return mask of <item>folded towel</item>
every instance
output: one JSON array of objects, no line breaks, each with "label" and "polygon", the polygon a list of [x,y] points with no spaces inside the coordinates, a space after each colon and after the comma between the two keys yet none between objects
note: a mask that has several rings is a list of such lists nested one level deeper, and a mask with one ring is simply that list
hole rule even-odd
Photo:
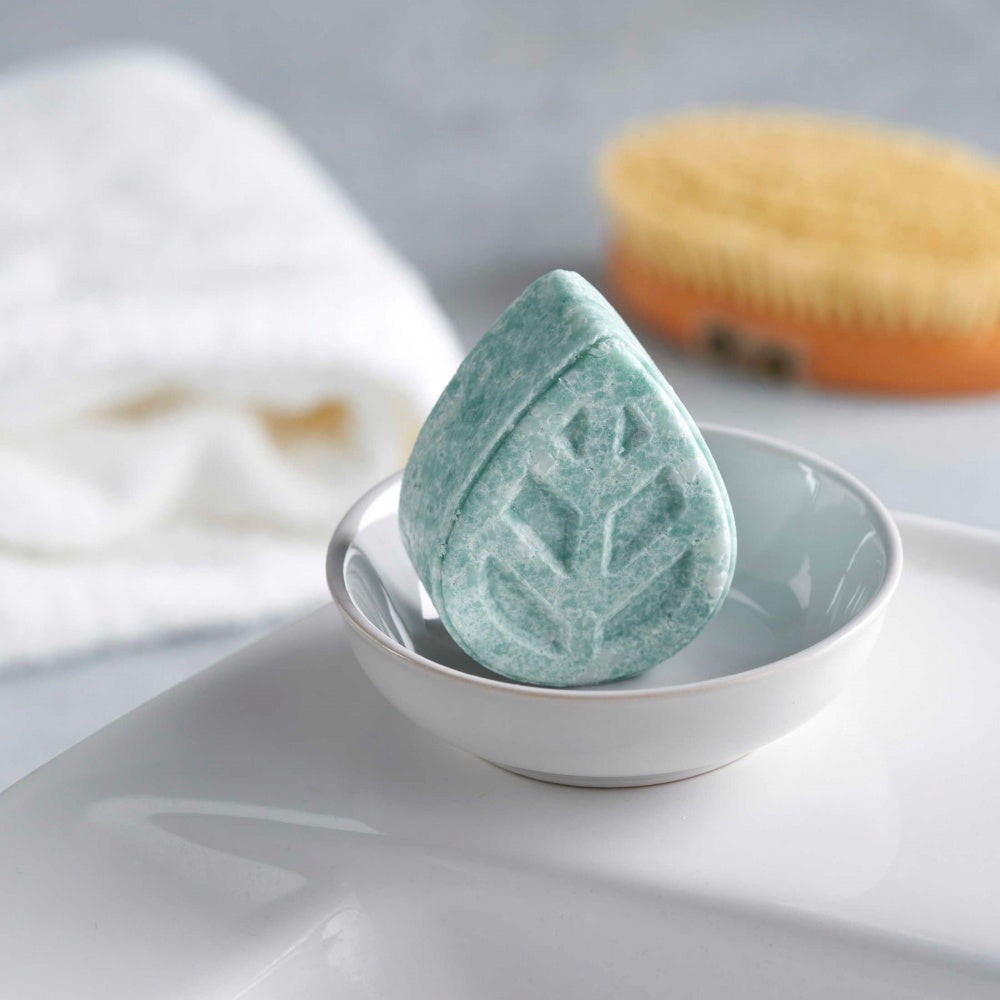
[{"label": "folded towel", "polygon": [[383,244],[290,137],[268,115],[239,101],[194,66],[171,55],[143,51],[100,56],[23,72],[0,83],[0,578],[0,659],[11,664],[113,642],[138,641],[171,629],[201,629],[290,614],[323,600],[323,542],[349,501],[403,461],[420,423],[460,359],[448,325],[413,272]]}]

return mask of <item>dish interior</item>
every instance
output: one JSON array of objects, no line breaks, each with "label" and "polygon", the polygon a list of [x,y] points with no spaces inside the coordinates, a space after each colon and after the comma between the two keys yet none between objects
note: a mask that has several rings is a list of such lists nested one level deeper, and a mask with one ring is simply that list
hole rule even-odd
[{"label": "dish interior", "polygon": [[[888,545],[882,518],[866,495],[836,469],[765,440],[710,427],[703,432],[728,489],[737,525],[738,553],[734,582],[722,609],[687,648],[638,677],[601,686],[601,690],[657,688],[706,680],[749,670],[797,652],[823,640],[858,616],[877,592],[887,573]],[[476,663],[449,637],[411,565],[400,540],[396,517],[399,489],[399,477],[386,483],[363,512],[344,561],[344,583],[351,600],[371,625],[393,641],[425,658],[452,669],[513,684]]]}]

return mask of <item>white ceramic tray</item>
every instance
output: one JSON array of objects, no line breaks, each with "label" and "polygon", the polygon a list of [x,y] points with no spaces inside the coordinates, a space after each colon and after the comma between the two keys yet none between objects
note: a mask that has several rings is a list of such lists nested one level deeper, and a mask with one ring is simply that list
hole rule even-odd
[{"label": "white ceramic tray", "polygon": [[612,791],[551,786],[510,774],[436,740],[396,713],[361,675],[332,606],[263,641],[134,712],[0,795],[0,996],[18,998],[316,1000],[335,996],[449,1000],[570,997],[955,998],[1000,996],[1000,724],[1000,535],[902,516],[907,567],[871,663],[834,705],[793,734],[723,769],[672,785]]}]

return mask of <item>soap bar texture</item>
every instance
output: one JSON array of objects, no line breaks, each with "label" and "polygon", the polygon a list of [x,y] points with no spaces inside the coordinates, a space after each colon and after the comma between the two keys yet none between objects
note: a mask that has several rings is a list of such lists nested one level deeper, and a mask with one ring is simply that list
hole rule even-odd
[{"label": "soap bar texture", "polygon": [[537,280],[510,306],[467,356],[422,427],[403,476],[398,518],[404,545],[447,631],[466,652],[498,675],[534,684],[561,687],[599,683],[639,674],[686,646],[718,610],[731,584],[736,552],[735,526],[724,485],[705,442],[676,395],[611,305],[578,274],[557,270]]}]

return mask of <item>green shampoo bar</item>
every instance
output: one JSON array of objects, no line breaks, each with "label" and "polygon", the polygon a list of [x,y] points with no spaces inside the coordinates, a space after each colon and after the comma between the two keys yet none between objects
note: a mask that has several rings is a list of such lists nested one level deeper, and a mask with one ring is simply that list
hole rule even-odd
[{"label": "green shampoo bar", "polygon": [[633,676],[661,662],[692,641],[721,606],[732,580],[736,550],[735,526],[725,487],[707,445],[681,402],[614,309],[590,284],[574,272],[554,271],[535,281],[502,315],[467,356],[425,422],[404,472],[399,508],[400,529],[406,550],[447,631],[468,654],[496,673],[525,683],[560,687],[593,684]]}]

